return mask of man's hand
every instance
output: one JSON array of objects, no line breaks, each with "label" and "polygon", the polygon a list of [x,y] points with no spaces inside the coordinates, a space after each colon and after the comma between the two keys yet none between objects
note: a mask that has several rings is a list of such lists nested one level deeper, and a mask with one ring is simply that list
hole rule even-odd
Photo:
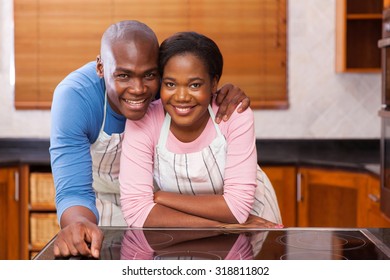
[{"label": "man's hand", "polygon": [[95,258],[99,258],[100,252],[101,247],[103,239],[103,234],[96,224],[92,222],[87,219],[83,220],[85,221],[80,221],[72,223],[63,228],[58,234],[54,242],[54,255],[57,257],[64,257],[80,255],[87,256],[91,256]]},{"label": "man's hand", "polygon": [[218,112],[217,112],[215,121],[220,124],[221,120],[227,121],[240,103],[242,104],[237,110],[238,114],[244,111],[250,106],[250,100],[242,90],[236,86],[229,84],[224,84],[217,92],[216,103],[220,106]]}]

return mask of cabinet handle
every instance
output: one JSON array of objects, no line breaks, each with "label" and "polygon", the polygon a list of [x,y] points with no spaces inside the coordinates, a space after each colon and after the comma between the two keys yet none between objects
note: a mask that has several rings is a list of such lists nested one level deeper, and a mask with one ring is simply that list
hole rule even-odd
[{"label": "cabinet handle", "polygon": [[302,175],[299,171],[297,174],[297,202],[301,202],[302,200],[301,185],[301,181]]},{"label": "cabinet handle", "polygon": [[15,201],[19,201],[19,172],[17,171],[15,171],[14,176],[15,182],[14,195],[14,199]]},{"label": "cabinet handle", "polygon": [[390,24],[388,23],[384,23],[383,27],[386,32],[389,32],[390,30]]},{"label": "cabinet handle", "polygon": [[376,203],[379,203],[380,201],[380,197],[374,194],[368,194],[369,199]]}]

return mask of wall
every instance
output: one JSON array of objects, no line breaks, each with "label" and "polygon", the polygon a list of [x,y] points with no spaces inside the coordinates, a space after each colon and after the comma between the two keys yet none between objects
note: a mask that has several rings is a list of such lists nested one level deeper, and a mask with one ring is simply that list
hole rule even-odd
[{"label": "wall", "polygon": [[13,0],[1,0],[0,3],[0,85],[0,137],[21,138],[48,138],[50,133],[50,111],[31,110],[21,111],[20,110],[16,111],[13,105],[14,90],[12,74],[13,54]]},{"label": "wall", "polygon": [[[288,13],[288,81],[290,105],[289,110],[279,110],[255,111],[257,137],[263,139],[282,138],[313,138],[317,139],[340,138],[378,138],[380,134],[380,120],[377,114],[380,107],[380,74],[336,74],[334,70],[335,52],[335,0],[289,0]],[[50,131],[50,111],[16,111],[13,107],[13,90],[11,70],[13,30],[12,21],[12,0],[1,0],[0,5],[0,82],[1,86],[0,95],[0,137],[43,138],[48,138]]]}]

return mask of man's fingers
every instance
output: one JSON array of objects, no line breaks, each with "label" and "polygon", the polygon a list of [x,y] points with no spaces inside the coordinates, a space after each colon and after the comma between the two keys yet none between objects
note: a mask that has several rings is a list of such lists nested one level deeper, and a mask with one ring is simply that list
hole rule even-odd
[{"label": "man's fingers", "polygon": [[[74,256],[80,255],[87,256],[99,256],[99,252],[96,253],[96,250],[100,250],[102,238],[102,233],[96,224],[89,225],[91,224],[76,223],[61,230],[58,234],[54,243],[53,253],[57,257],[61,256],[66,257],[71,255]],[[94,249],[95,251],[92,255],[89,244],[94,243]],[[93,232],[97,232],[94,236]],[[95,235],[97,240],[95,242]]]},{"label": "man's fingers", "polygon": [[228,121],[230,117],[234,112],[237,108],[237,112],[240,113],[244,111],[248,108],[250,104],[250,100],[241,89],[237,87],[230,84],[226,84],[217,91],[217,97],[216,101],[219,106],[219,109],[216,115],[216,122],[220,124],[221,120]]},{"label": "man's fingers", "polygon": [[[225,105],[224,110],[225,112],[222,118],[224,120],[222,121],[227,121],[236,109],[240,102],[240,96],[235,95],[229,102],[227,101],[229,100],[225,99],[224,104]],[[222,111],[221,111],[222,113],[224,112]]]},{"label": "man's fingers", "polygon": [[225,120],[227,116],[226,115],[227,105],[229,105],[224,103],[222,104],[221,104],[219,108],[217,113],[216,114],[216,118],[215,120],[218,125],[222,120]]},{"label": "man's fingers", "polygon": [[53,251],[55,256],[58,257],[63,256],[61,257],[66,257],[71,255],[71,251],[70,251],[68,246],[66,242],[63,241],[65,240],[59,239],[61,240],[56,240],[56,243],[55,241],[54,246]]},{"label": "man's fingers", "polygon": [[219,105],[221,105],[224,99],[225,99],[228,92],[229,85],[225,85],[223,86],[219,89],[217,90],[216,95],[216,103]]},{"label": "man's fingers", "polygon": [[241,105],[238,107],[237,112],[240,113],[244,111],[248,108],[250,107],[250,99],[247,97],[246,97],[241,101]]},{"label": "man's fingers", "polygon": [[53,252],[55,257],[57,257],[61,256],[60,250],[58,246],[55,244],[54,243]]},{"label": "man's fingers", "polygon": [[91,255],[95,258],[99,258],[100,254],[100,252],[103,240],[103,235],[101,231],[100,230],[92,232],[92,237],[91,246],[90,251],[91,249]]}]

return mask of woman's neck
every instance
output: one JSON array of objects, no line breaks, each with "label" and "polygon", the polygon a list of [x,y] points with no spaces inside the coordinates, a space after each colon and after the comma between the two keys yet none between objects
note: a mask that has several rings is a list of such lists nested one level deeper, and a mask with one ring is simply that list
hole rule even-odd
[{"label": "woman's neck", "polygon": [[197,125],[185,126],[179,126],[172,122],[171,121],[170,130],[175,137],[180,141],[184,143],[187,143],[192,142],[198,138],[203,132],[206,127],[208,122],[210,118],[210,114],[205,114],[205,116],[200,121],[195,124]]}]

